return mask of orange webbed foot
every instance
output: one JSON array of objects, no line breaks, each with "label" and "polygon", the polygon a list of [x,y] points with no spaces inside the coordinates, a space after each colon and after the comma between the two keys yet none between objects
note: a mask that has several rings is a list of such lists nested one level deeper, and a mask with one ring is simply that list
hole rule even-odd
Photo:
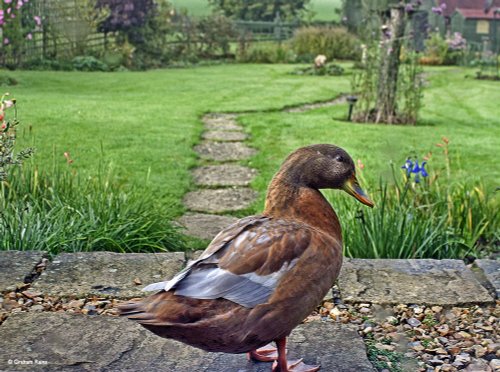
[{"label": "orange webbed foot", "polygon": [[262,362],[272,362],[277,360],[278,358],[278,349],[271,344],[269,344],[265,346],[252,351],[248,353],[247,352],[247,357],[250,361],[251,360]]},{"label": "orange webbed foot", "polygon": [[315,372],[319,370],[321,366],[317,365],[308,365],[303,362],[303,359],[299,359],[297,360],[291,361],[287,361],[287,365],[284,369],[278,365],[278,362],[276,361],[273,363],[272,372]]}]

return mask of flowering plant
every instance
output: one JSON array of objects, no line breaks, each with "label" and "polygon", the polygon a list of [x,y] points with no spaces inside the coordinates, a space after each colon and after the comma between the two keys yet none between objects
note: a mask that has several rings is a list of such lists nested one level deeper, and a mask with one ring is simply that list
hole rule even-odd
[{"label": "flowering plant", "polygon": [[[14,165],[18,165],[22,163],[22,161],[30,157],[34,151],[32,148],[28,148],[19,152],[18,154],[14,155],[14,147],[16,139],[16,130],[19,123],[16,117],[16,99],[8,99],[9,94],[7,93],[0,97],[0,181],[5,181],[7,177],[7,172],[8,168]],[[14,110],[14,117],[10,120],[7,119],[7,111],[13,108]]]}]

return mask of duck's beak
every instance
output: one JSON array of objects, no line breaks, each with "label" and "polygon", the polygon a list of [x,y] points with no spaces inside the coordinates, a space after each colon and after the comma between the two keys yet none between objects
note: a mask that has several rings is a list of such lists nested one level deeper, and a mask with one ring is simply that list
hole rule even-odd
[{"label": "duck's beak", "polygon": [[362,203],[372,208],[374,205],[373,201],[368,197],[364,191],[360,186],[356,178],[354,172],[351,177],[343,184],[342,189],[354,197]]}]

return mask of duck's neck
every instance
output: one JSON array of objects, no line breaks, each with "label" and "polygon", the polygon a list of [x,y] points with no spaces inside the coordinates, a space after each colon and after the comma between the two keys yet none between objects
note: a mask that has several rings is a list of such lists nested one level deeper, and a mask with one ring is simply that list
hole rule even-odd
[{"label": "duck's neck", "polygon": [[336,214],[332,207],[321,193],[316,189],[291,182],[291,180],[278,174],[273,179],[268,190],[265,205],[264,215],[277,218],[291,219],[300,221],[323,231],[329,234],[337,237],[341,237],[341,227]]}]

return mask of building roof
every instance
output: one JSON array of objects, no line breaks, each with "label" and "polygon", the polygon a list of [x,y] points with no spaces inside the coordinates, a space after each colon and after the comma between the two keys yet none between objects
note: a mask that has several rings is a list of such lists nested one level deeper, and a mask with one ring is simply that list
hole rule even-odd
[{"label": "building roof", "polygon": [[[491,10],[487,13],[484,12],[484,10],[472,9],[468,9],[456,8],[456,11],[463,15],[465,19],[474,19],[491,20],[495,19],[495,15],[493,10]],[[500,14],[499,12],[496,16],[497,19],[500,19]]]},{"label": "building roof", "polygon": [[[461,13],[467,18],[479,18],[477,17],[469,17],[465,15],[462,11],[468,10],[474,10],[478,12],[477,16],[481,11],[483,15],[482,19],[493,19],[494,17],[492,9],[487,13],[485,13],[485,9],[486,1],[484,0],[435,0],[437,5],[446,4],[446,7],[443,11],[443,16],[447,17],[451,17],[456,10],[460,9],[460,13]],[[500,8],[500,0],[491,0],[491,8]]]}]

